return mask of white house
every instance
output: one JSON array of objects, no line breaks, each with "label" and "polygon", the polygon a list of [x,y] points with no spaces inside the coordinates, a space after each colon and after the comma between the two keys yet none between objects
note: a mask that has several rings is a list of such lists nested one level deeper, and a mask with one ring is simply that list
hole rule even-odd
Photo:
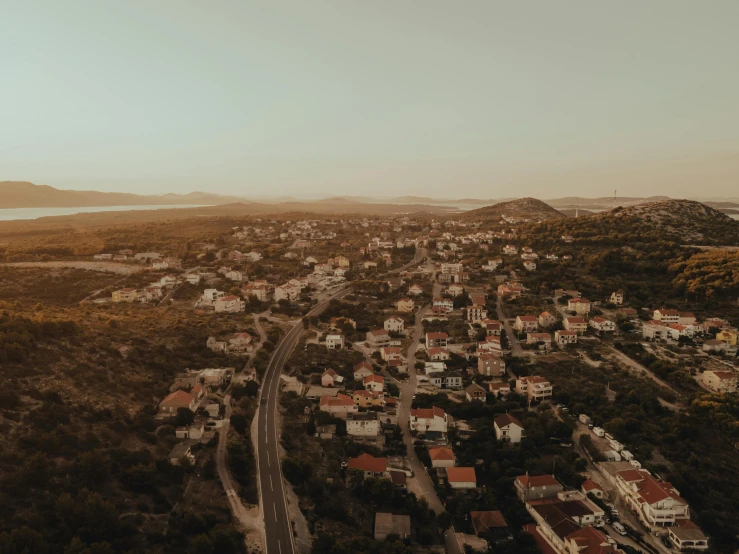
[{"label": "white house", "polygon": [[448,419],[447,415],[443,409],[436,407],[426,408],[411,409],[410,414],[409,423],[411,431],[415,431],[423,433],[432,432],[446,433],[448,426]]},{"label": "white house", "polygon": [[331,350],[335,350],[343,348],[344,344],[344,339],[343,335],[335,334],[331,334],[326,336],[325,341],[326,347]]},{"label": "white house", "polygon": [[614,332],[616,329],[616,324],[609,320],[599,316],[597,316],[590,319],[588,323],[589,326],[597,331],[602,332]]},{"label": "white house", "polygon": [[380,425],[377,412],[350,413],[347,414],[346,424],[347,434],[351,437],[377,437],[379,433]]},{"label": "white house", "polygon": [[224,312],[232,313],[245,311],[245,302],[238,297],[230,295],[231,296],[225,296],[216,300],[214,304],[215,310],[217,313]]},{"label": "white house", "polygon": [[399,317],[396,316],[389,318],[384,321],[384,329],[389,332],[397,332],[399,333],[404,331],[404,320]]},{"label": "white house", "polygon": [[524,426],[520,423],[521,422],[511,415],[506,413],[499,416],[494,419],[494,427],[497,440],[502,440],[514,443],[520,443],[525,436]]},{"label": "white house", "polygon": [[368,331],[366,334],[366,342],[371,346],[377,348],[384,346],[389,345],[390,341],[390,337],[388,332],[384,329],[375,329],[377,330]]},{"label": "white house", "polygon": [[619,290],[612,293],[610,297],[610,303],[617,305],[622,305],[624,301],[624,291],[620,289]]}]

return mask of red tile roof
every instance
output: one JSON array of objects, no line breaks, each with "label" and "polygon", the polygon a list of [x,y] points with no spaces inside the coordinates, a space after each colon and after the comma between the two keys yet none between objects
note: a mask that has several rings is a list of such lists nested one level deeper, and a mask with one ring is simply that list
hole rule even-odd
[{"label": "red tile roof", "polygon": [[446,469],[447,479],[450,483],[454,483],[469,482],[476,483],[476,475],[473,467],[451,467]]},{"label": "red tile roof", "polygon": [[364,453],[355,458],[350,458],[348,461],[348,468],[377,473],[381,473],[387,470],[387,458],[376,458],[366,453]]},{"label": "red tile roof", "polygon": [[523,475],[516,478],[516,479],[522,486],[527,487],[555,486],[560,484],[553,475],[547,475],[535,476]]},{"label": "red tile roof", "polygon": [[456,460],[453,451],[448,447],[440,446],[438,447],[430,447],[428,451],[431,461],[442,460]]},{"label": "red tile roof", "polygon": [[493,528],[503,528],[508,526],[503,515],[500,511],[470,511],[470,517],[476,534],[484,533]]}]

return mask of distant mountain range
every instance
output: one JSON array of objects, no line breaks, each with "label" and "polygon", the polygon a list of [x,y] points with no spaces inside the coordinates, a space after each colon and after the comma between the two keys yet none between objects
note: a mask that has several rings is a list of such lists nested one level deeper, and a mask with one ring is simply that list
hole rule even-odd
[{"label": "distant mountain range", "polygon": [[46,185],[37,185],[29,182],[3,181],[0,185],[0,209],[13,208],[70,207],[155,205],[196,205],[200,204],[213,205],[248,201],[242,198],[199,192],[194,192],[186,194],[171,194],[146,196],[128,193],[89,191],[62,190]]},{"label": "distant mountain range", "polygon": [[[311,200],[283,197],[257,202],[239,196],[228,196],[198,191],[185,194],[143,195],[128,193],[66,190],[20,181],[2,181],[0,185],[0,209],[21,208],[171,205],[176,206],[241,204],[252,206],[254,212],[264,213],[268,211],[305,211],[332,212],[351,211],[359,213],[390,213],[391,208],[398,212],[426,211],[433,213],[456,211],[475,208],[488,209],[489,216],[499,212],[516,217],[513,212],[521,212],[517,217],[537,217],[525,213],[545,215],[547,213],[571,216],[578,210],[580,215],[612,209],[615,200],[611,197],[590,198],[568,197],[531,202],[536,199],[476,199],[472,198],[444,199],[416,196],[404,196],[389,198],[358,196],[339,196]],[[712,198],[704,204],[729,213],[735,213],[739,208],[739,198]],[[669,201],[667,196],[625,197],[615,199],[616,206],[629,206],[647,203]],[[511,201],[520,203],[512,205],[506,203]],[[545,206],[555,209],[547,211]]]}]

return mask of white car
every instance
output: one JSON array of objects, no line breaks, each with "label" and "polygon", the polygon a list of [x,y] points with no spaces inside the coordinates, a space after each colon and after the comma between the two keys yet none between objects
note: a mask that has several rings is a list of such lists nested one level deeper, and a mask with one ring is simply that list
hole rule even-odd
[{"label": "white car", "polygon": [[614,522],[612,525],[613,529],[618,533],[623,536],[626,536],[627,534],[626,530],[620,522]]}]

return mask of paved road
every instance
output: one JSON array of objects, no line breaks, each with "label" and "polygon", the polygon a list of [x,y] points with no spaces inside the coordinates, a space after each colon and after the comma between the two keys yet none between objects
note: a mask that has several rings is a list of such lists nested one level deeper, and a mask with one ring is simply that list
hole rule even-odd
[{"label": "paved road", "polygon": [[[282,476],[279,449],[278,397],[280,376],[285,363],[289,358],[303,331],[302,319],[292,322],[292,327],[278,345],[273,354],[265,374],[260,393],[260,406],[258,411],[257,434],[257,453],[258,475],[265,528],[266,550],[267,554],[295,554],[296,549]],[[340,298],[349,293],[351,289],[345,288],[321,299],[305,317],[316,316],[324,310],[332,299]],[[388,273],[396,273],[420,262],[425,254],[424,249],[417,249],[414,260]]]},{"label": "paved road", "polygon": [[512,355],[516,357],[523,357],[525,354],[507,318],[506,318],[502,308],[502,299],[498,295],[496,303],[496,310],[498,319],[502,322],[507,336]]},{"label": "paved road", "polygon": [[[267,554],[294,554],[296,550],[283,482],[279,451],[278,399],[280,376],[285,363],[289,358],[303,331],[302,318],[295,321],[292,327],[278,345],[273,354],[265,374],[260,394],[260,405],[258,413],[257,450],[258,473],[265,528]],[[350,289],[343,289],[332,296],[318,303],[305,317],[317,316],[327,307],[331,299],[347,295]]]},{"label": "paved road", "polygon": [[[437,515],[446,510],[436,492],[433,482],[427,472],[425,467],[416,454],[413,444],[413,440],[409,426],[409,418],[411,406],[417,383],[417,373],[415,367],[415,355],[418,345],[418,340],[423,334],[422,319],[428,310],[428,306],[423,306],[417,312],[415,318],[415,331],[413,335],[413,340],[407,352],[409,378],[400,384],[400,404],[398,414],[399,426],[403,434],[404,443],[406,447],[408,460],[414,475],[411,479],[415,481],[416,487],[411,482],[409,489],[421,497],[426,499],[430,507]],[[445,533],[445,546],[448,554],[462,554],[460,547],[453,528],[449,528]]]}]

